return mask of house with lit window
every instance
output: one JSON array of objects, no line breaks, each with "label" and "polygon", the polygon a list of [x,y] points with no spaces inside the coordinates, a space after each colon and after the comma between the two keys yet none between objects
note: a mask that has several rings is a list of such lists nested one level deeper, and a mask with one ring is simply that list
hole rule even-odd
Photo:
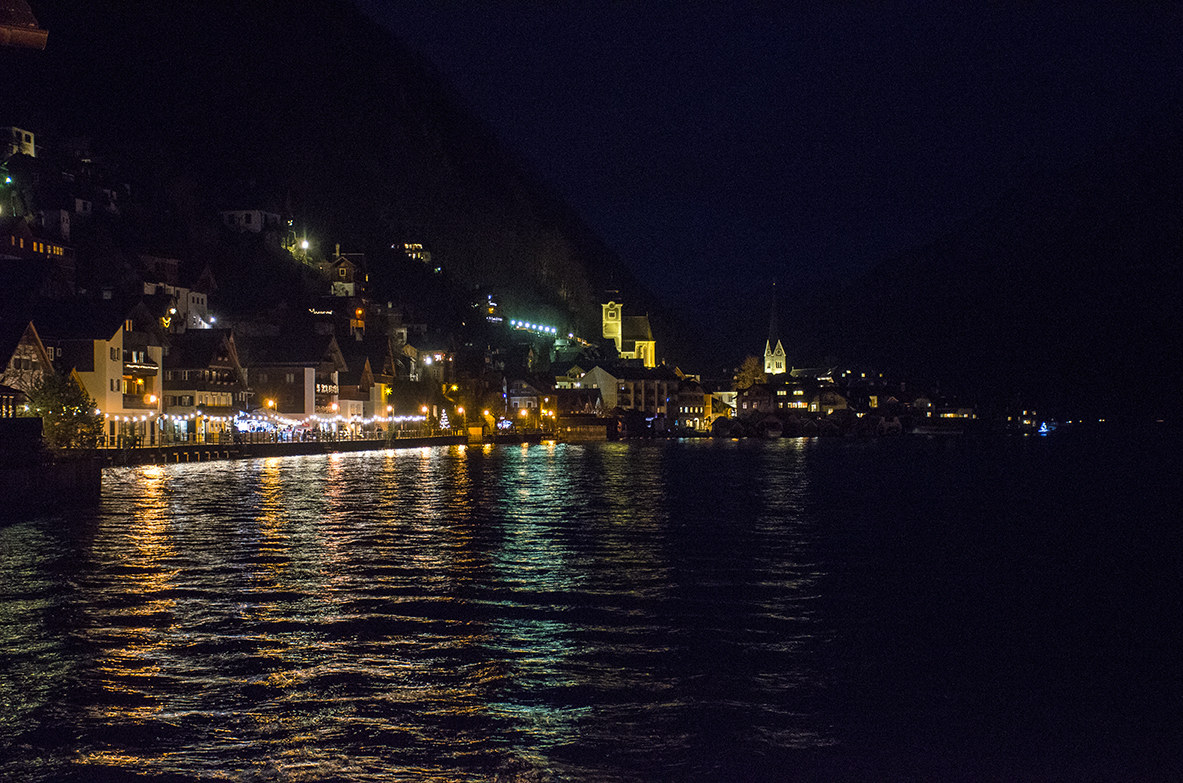
[{"label": "house with lit window", "polygon": [[199,441],[232,431],[235,417],[250,410],[250,397],[246,381],[246,374],[239,360],[233,332],[227,329],[190,330],[172,337],[164,353],[162,393],[166,427],[174,434]]},{"label": "house with lit window", "polygon": [[771,414],[789,415],[806,413],[825,416],[848,408],[847,400],[834,384],[816,379],[798,379],[790,376],[788,380],[772,380],[766,383],[755,384],[738,392],[737,399],[738,406],[737,413],[740,417]]},{"label": "house with lit window", "polygon": [[582,388],[582,381],[585,371],[580,365],[573,363],[569,365],[552,363],[551,370],[554,374],[554,387],[557,389],[578,389]]},{"label": "house with lit window", "polygon": [[32,321],[20,319],[0,319],[0,387],[5,398],[0,404],[0,417],[12,417],[27,399],[26,395],[48,374],[53,372],[52,361]]},{"label": "house with lit window", "polygon": [[76,268],[73,248],[56,239],[42,237],[26,219],[0,215],[0,263],[18,265],[22,272],[21,276],[27,289],[47,298],[65,298],[74,294]]},{"label": "house with lit window", "polygon": [[237,338],[238,356],[246,370],[253,408],[274,413],[293,419],[302,420],[315,416],[332,417],[339,415],[339,376],[349,368],[335,337],[331,335],[308,334],[275,336],[241,336]]},{"label": "house with lit window", "polygon": [[340,245],[337,245],[332,258],[320,264],[321,271],[329,278],[331,297],[357,297],[363,294],[368,277],[366,272],[365,253],[340,253]]},{"label": "house with lit window", "polygon": [[38,311],[34,317],[47,352],[53,351],[56,367],[72,374],[94,400],[105,420],[103,433],[114,443],[155,443],[158,436],[159,418],[163,411],[161,380],[161,367],[166,339],[158,320],[141,300],[131,305],[115,300],[104,300],[91,303],[52,304]]},{"label": "house with lit window", "polygon": [[709,403],[710,395],[705,392],[700,381],[688,378],[682,378],[672,402],[673,408],[671,415],[672,426],[696,432],[709,432]]},{"label": "house with lit window", "polygon": [[217,287],[208,265],[194,282],[187,284],[180,284],[179,259],[145,255],[139,256],[144,296],[153,298],[157,303],[158,316],[164,329],[171,334],[180,334],[192,329],[211,329],[216,321],[209,309],[209,296]]},{"label": "house with lit window", "polygon": [[370,418],[376,416],[386,416],[393,412],[393,406],[389,399],[395,378],[399,376],[399,360],[390,337],[377,334],[370,334],[359,340],[348,340],[340,345],[348,369],[339,376],[340,386],[339,396],[342,408],[347,414]]},{"label": "house with lit window", "polygon": [[767,383],[755,383],[748,387],[737,390],[737,415],[742,418],[773,413],[776,408],[776,391]]},{"label": "house with lit window", "polygon": [[582,379],[583,388],[599,389],[606,410],[638,411],[648,418],[667,417],[671,411],[671,400],[675,402],[679,381],[677,375],[667,367],[648,368],[623,365],[615,366],[610,370],[598,364],[587,372]]},{"label": "house with lit window", "polygon": [[449,336],[438,331],[415,338],[412,351],[417,360],[416,374],[419,379],[432,381],[440,385],[452,382],[454,373],[455,353]]},{"label": "house with lit window", "polygon": [[545,392],[535,385],[524,379],[507,379],[506,386],[506,416],[512,420],[522,422],[524,426],[537,426],[544,404],[544,398],[549,398],[549,392]]}]

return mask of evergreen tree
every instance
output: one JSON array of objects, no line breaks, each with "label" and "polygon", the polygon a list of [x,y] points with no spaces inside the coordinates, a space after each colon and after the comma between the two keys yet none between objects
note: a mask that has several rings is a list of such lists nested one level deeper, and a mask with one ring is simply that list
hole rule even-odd
[{"label": "evergreen tree", "polygon": [[41,418],[43,422],[43,438],[47,447],[54,450],[94,448],[102,432],[103,420],[96,412],[96,403],[73,377],[48,372],[27,394],[29,402],[27,415]]}]

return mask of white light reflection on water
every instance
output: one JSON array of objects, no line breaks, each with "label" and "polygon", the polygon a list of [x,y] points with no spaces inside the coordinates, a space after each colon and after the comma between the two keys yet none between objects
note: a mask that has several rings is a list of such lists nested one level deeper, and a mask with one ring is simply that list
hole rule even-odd
[{"label": "white light reflection on water", "polygon": [[[807,453],[799,444],[745,454],[728,442],[684,445],[597,444],[423,449],[115,470],[106,475],[104,502],[92,537],[70,542],[79,580],[71,657],[55,669],[57,680],[8,732],[10,737],[36,730],[51,700],[73,725],[67,747],[46,751],[83,777],[88,766],[180,774],[277,775],[286,779],[485,779],[507,761],[580,779],[621,779],[656,765],[674,776],[695,771],[725,745],[744,753],[768,742],[786,747],[828,744],[827,727],[809,707],[821,677],[814,656],[820,621],[810,607],[819,573],[810,560],[810,523],[801,513]],[[59,566],[30,556],[26,542],[23,568],[42,575],[16,583],[21,596],[34,595]],[[22,621],[30,646],[52,644],[52,635],[35,622]],[[0,611],[16,619],[19,596],[8,596]]]}]

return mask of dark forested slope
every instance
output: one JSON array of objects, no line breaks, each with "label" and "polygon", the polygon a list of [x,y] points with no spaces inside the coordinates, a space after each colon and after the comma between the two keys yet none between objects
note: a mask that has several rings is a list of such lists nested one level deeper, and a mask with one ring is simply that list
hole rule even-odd
[{"label": "dark forested slope", "polygon": [[463,287],[497,287],[510,307],[571,313],[592,330],[598,325],[598,303],[605,288],[620,288],[641,309],[657,307],[622,264],[577,216],[500,146],[488,127],[468,113],[453,91],[396,39],[344,1],[304,0],[295,3],[117,2],[110,0],[48,0],[31,4],[50,40],[45,52],[2,52],[6,74],[0,87],[2,121],[35,130],[45,149],[74,136],[90,136],[95,152],[126,167],[126,176],[158,199],[168,236],[156,225],[150,242],[186,256],[207,243],[219,209],[227,208],[244,185],[290,207],[298,226],[326,245],[368,251],[376,277],[391,260],[390,246],[408,241],[423,242]]},{"label": "dark forested slope", "polygon": [[1183,248],[1183,112],[1176,107],[1129,138],[1119,139],[1065,172],[1024,181],[945,239],[893,260],[811,301],[795,328],[798,348],[813,358],[834,355],[925,375],[982,402],[1040,405],[1064,415],[1172,415],[1179,410],[1181,337],[1179,321]]}]

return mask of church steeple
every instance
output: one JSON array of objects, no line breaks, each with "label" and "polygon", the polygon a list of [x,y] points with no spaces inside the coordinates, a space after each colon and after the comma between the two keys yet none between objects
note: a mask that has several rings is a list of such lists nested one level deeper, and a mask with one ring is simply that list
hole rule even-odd
[{"label": "church steeple", "polygon": [[774,279],[772,286],[772,303],[770,321],[769,334],[764,353],[764,371],[766,375],[782,374],[787,372],[786,354],[778,334],[777,319],[777,305],[776,284]]}]

